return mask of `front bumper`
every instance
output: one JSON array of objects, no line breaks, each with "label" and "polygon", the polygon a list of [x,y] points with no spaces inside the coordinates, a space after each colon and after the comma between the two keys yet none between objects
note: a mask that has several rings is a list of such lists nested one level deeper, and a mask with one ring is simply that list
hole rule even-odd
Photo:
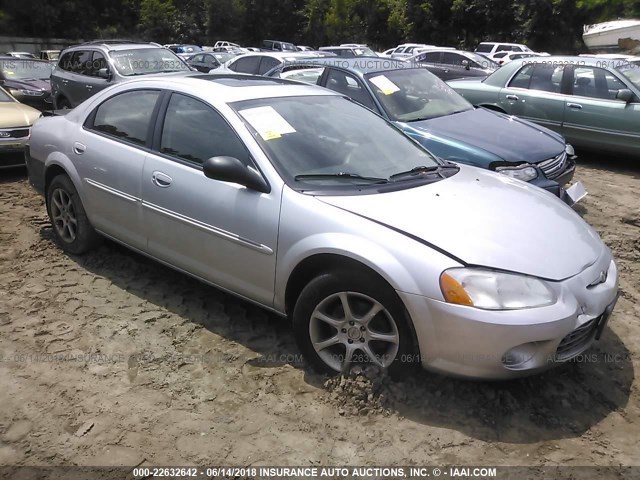
[{"label": "front bumper", "polygon": [[29,140],[28,136],[20,138],[0,138],[0,169],[19,167],[25,165],[24,152]]},{"label": "front bumper", "polygon": [[[488,379],[506,379],[524,376],[544,370],[577,357],[591,346],[603,329],[617,298],[618,286],[617,268],[608,249],[599,260],[579,274],[563,281],[552,283],[559,300],[552,306],[533,309],[506,311],[490,311],[450,304],[416,295],[398,292],[412,318],[420,350],[419,360],[424,368],[454,376]],[[607,279],[594,285],[594,279],[599,279],[604,271]]]},{"label": "front bumper", "polygon": [[529,182],[534,185],[544,189],[559,197],[562,197],[563,191],[563,186],[569,183],[573,178],[575,173],[576,167],[575,163],[572,159],[568,159],[566,168],[560,175],[552,179],[546,177],[543,172],[540,172],[537,178]]}]

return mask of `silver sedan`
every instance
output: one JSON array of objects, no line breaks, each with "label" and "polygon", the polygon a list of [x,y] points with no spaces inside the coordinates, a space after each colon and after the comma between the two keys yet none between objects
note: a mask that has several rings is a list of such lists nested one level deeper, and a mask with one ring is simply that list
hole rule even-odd
[{"label": "silver sedan", "polygon": [[507,378],[532,373],[568,360],[586,350],[601,334],[617,299],[618,277],[612,254],[591,227],[553,195],[514,179],[472,167],[442,162],[380,117],[327,89],[280,80],[246,76],[187,75],[183,77],[147,78],[120,84],[99,93],[65,115],[40,119],[33,128],[27,162],[31,184],[44,194],[57,243],[71,254],[84,254],[105,236],[187,274],[290,318],[300,348],[314,368],[329,373],[345,372],[357,364],[371,364],[398,376],[417,364],[444,373],[477,378]]}]

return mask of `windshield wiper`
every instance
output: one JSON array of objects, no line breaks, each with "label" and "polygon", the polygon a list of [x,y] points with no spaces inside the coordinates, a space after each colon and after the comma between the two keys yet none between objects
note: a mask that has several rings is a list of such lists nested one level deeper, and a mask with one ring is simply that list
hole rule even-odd
[{"label": "windshield wiper", "polygon": [[418,166],[406,171],[401,172],[391,175],[389,178],[390,181],[399,181],[409,179],[413,179],[421,175],[429,173],[436,173],[442,178],[447,178],[441,171],[448,169],[458,169],[457,165],[451,164],[443,164],[445,165],[422,166]]},{"label": "windshield wiper", "polygon": [[386,183],[389,181],[385,178],[373,177],[369,177],[347,172],[336,172],[338,173],[315,174],[306,174],[296,175],[294,178],[295,181],[313,180],[317,180],[330,178],[349,179],[363,180],[374,183]]}]

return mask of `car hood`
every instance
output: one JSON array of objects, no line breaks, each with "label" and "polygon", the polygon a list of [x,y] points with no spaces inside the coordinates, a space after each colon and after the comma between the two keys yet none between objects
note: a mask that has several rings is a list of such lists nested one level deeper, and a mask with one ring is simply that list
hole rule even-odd
[{"label": "car hood", "polygon": [[26,105],[16,102],[0,102],[0,128],[24,127],[31,126],[36,119],[41,115],[39,111]]},{"label": "car hood", "polygon": [[19,89],[34,90],[46,92],[50,92],[51,90],[50,79],[31,79],[27,80],[17,79],[7,79],[4,84],[4,88],[12,88]]},{"label": "car hood", "polygon": [[496,113],[482,108],[478,108],[454,114],[422,121],[406,123],[402,123],[403,130],[442,138],[446,141],[453,141],[459,144],[466,144],[486,151],[507,162],[522,162],[537,163],[549,159],[562,153],[565,149],[565,143],[561,136],[541,127],[535,126],[521,120],[516,117]]},{"label": "car hood", "polygon": [[480,266],[530,275],[551,280],[561,280],[578,274],[598,259],[605,247],[597,233],[570,208],[550,193],[516,180],[478,168],[461,165],[460,172],[449,178],[432,184],[392,192],[349,196],[318,196],[319,200],[391,228],[447,253],[464,264]]}]

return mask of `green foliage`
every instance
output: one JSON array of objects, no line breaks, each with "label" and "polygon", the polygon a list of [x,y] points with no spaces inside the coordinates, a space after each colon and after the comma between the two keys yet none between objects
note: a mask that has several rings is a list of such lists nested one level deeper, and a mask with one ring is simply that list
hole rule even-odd
[{"label": "green foliage", "polygon": [[123,0],[96,0],[89,2],[78,0],[2,0],[0,7],[0,32],[5,35],[13,35],[76,39],[133,37],[163,43],[185,42],[211,45],[217,40],[228,40],[251,46],[267,38],[285,40],[313,46],[351,42],[366,43],[378,49],[387,48],[406,41],[444,45],[473,49],[482,40],[493,40],[525,42],[535,49],[552,53],[584,50],[581,39],[582,25],[618,18],[640,17],[640,0],[277,0]]}]

